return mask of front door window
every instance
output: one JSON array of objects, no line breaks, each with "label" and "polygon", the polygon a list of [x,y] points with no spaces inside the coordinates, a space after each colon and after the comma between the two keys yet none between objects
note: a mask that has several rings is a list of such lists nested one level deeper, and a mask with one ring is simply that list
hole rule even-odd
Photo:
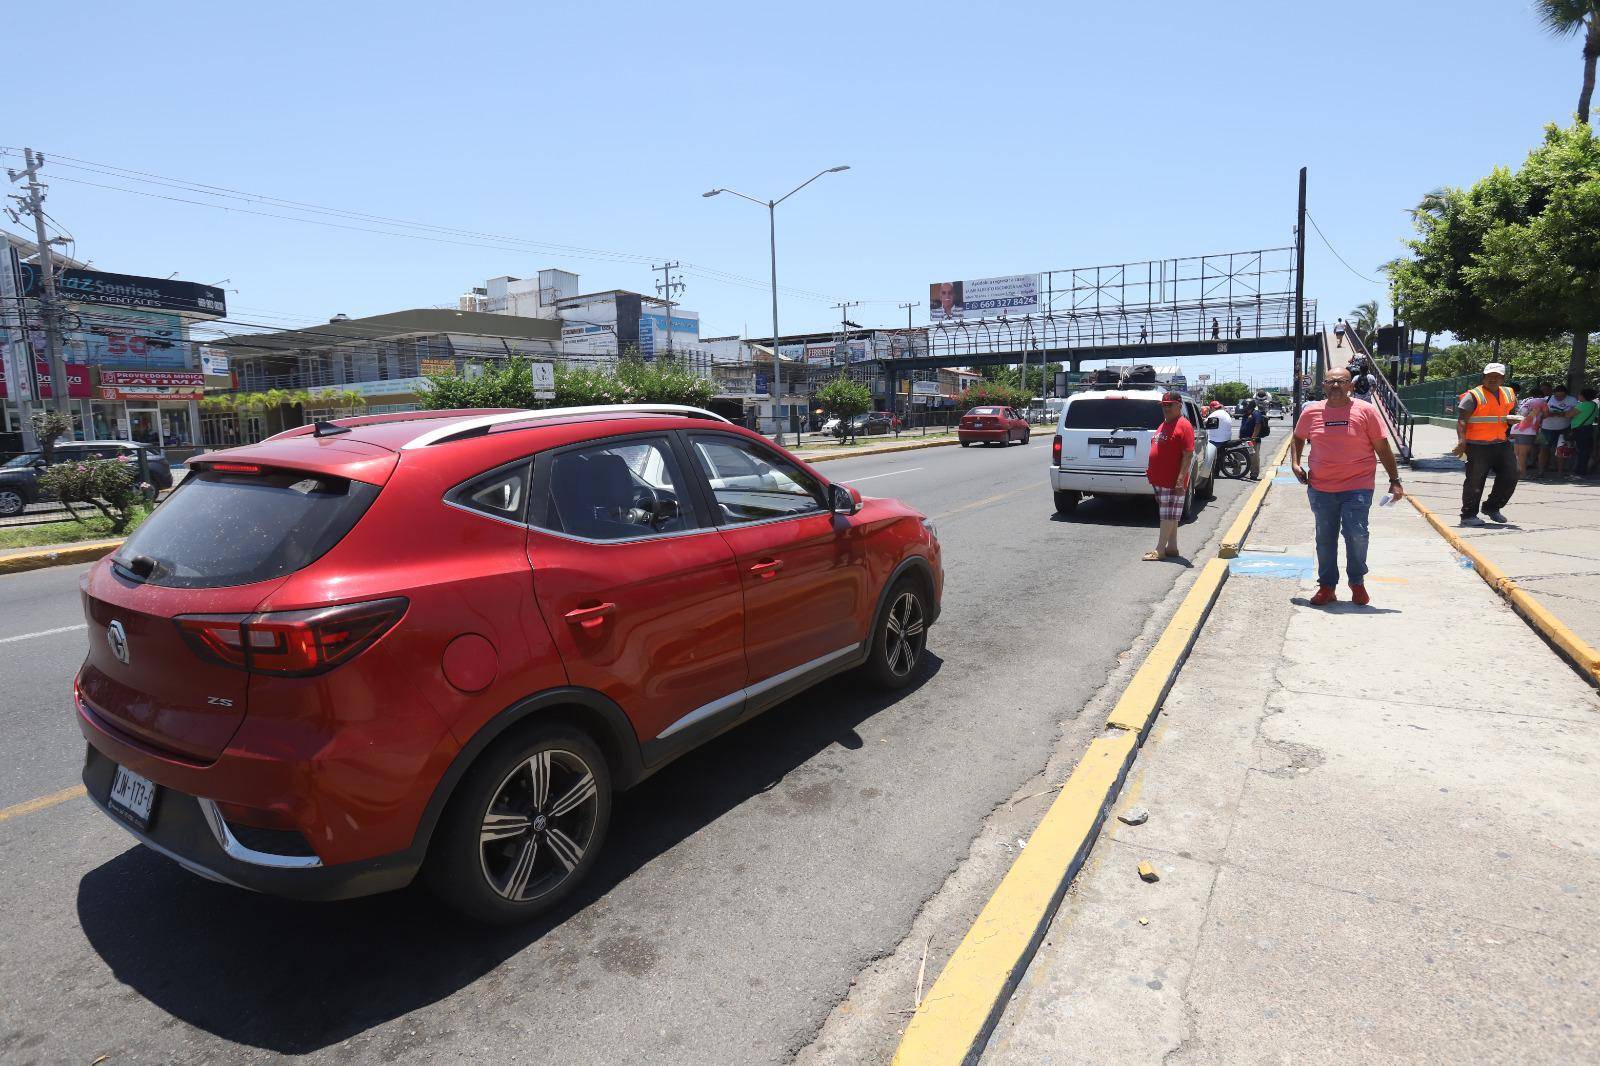
[{"label": "front door window", "polygon": [[130,408],[128,412],[129,416],[129,440],[158,447],[161,445],[159,413],[156,409],[134,409]]}]

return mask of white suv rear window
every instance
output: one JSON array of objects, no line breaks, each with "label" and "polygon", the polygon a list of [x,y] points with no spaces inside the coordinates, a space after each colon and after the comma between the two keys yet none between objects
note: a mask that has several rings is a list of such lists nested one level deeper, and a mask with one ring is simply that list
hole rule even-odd
[{"label": "white suv rear window", "polygon": [[1084,398],[1071,401],[1066,409],[1062,427],[1068,429],[1136,429],[1155,430],[1163,420],[1160,403],[1156,399]]}]

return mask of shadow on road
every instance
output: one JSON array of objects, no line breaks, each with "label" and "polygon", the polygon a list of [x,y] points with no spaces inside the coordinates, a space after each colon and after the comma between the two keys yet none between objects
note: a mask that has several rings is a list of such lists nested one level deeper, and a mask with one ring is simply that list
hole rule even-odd
[{"label": "shadow on road", "polygon": [[689,754],[617,799],[608,842],[587,883],[556,911],[524,927],[492,929],[465,922],[435,903],[421,888],[340,903],[309,904],[266,897],[204,881],[142,846],[131,849],[82,877],[76,907],[86,938],[121,983],[177,1019],[222,1039],[289,1055],[320,1050],[463,990],[548,934],[558,940],[567,922],[581,945],[554,950],[548,980],[559,985],[589,952],[608,950],[606,930],[585,928],[586,910],[640,868],[757,794],[773,789],[789,773],[835,743],[854,750],[864,744],[855,727],[934,678],[943,662],[929,650],[912,686],[895,694],[872,690],[852,675],[838,676]]},{"label": "shadow on road", "polygon": [[[1132,527],[1155,529],[1158,523],[1154,497],[1109,495],[1085,497],[1070,515],[1052,511],[1050,521],[1067,524]],[[1198,520],[1208,507],[1220,501],[1214,496],[1208,499],[1197,497],[1194,502],[1195,518],[1183,521],[1180,525],[1189,525]]]}]

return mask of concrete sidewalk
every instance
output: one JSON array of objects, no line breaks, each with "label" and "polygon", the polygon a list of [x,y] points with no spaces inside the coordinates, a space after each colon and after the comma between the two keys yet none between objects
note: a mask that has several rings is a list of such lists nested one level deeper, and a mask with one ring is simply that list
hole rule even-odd
[{"label": "concrete sidewalk", "polygon": [[[1372,510],[1370,608],[1305,606],[1314,585],[1312,529],[1303,489],[1276,484],[1128,779],[1115,811],[1148,808],[1148,821],[1135,827],[1110,819],[987,1047],[987,1063],[1145,1062],[1598,1061],[1600,1049],[1600,698],[1406,505]],[[1155,865],[1160,881],[1145,884],[1136,870],[1143,859]]]},{"label": "concrete sidewalk", "polygon": [[[1505,512],[1508,524],[1458,528],[1457,532],[1593,647],[1600,647],[1600,480],[1522,480]],[[1448,454],[1457,441],[1454,429],[1418,425],[1414,432],[1415,467],[1404,476],[1411,491],[1439,517],[1453,524],[1459,517],[1465,462]]]}]

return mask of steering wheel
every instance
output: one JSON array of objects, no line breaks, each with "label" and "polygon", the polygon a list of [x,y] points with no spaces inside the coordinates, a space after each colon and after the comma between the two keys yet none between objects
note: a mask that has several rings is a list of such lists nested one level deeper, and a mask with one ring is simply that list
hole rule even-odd
[{"label": "steering wheel", "polygon": [[660,510],[660,498],[653,486],[641,481],[637,483],[630,503],[630,509],[637,511],[643,511],[648,517],[649,524],[654,527],[657,521]]}]

